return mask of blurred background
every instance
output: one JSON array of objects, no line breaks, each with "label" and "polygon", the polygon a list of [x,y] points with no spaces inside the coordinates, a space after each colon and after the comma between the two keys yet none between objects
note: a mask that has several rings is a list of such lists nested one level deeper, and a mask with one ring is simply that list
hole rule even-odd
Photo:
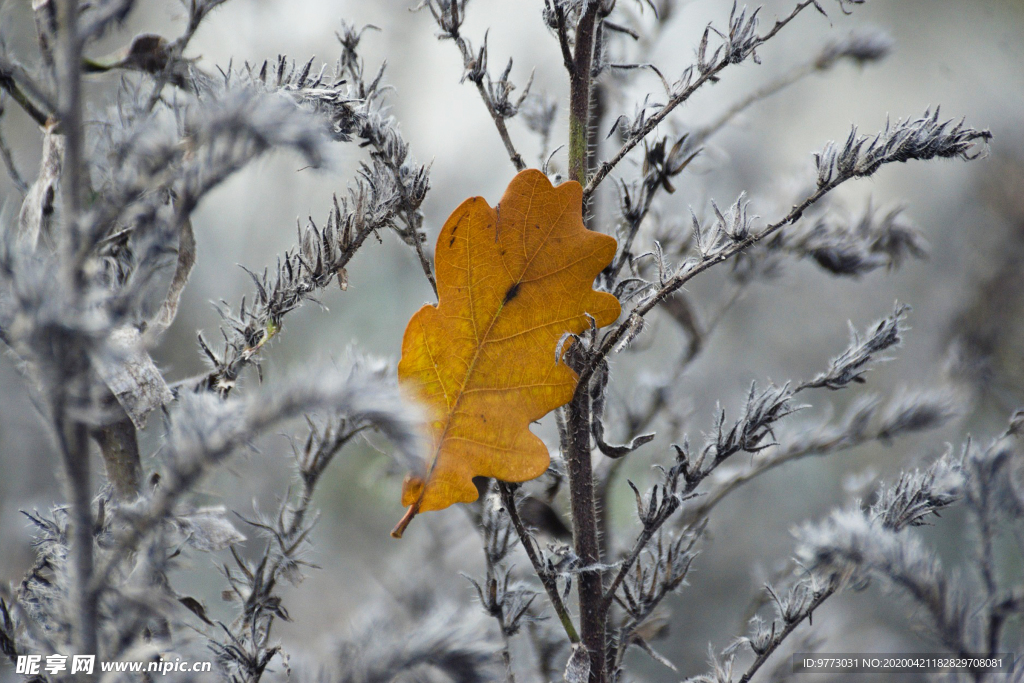
[{"label": "blurred background", "polygon": [[[791,528],[849,502],[851,476],[889,477],[973,435],[983,442],[1003,429],[1008,415],[1024,401],[1024,0],[874,0],[846,15],[826,0],[829,19],[807,10],[759,52],[762,63],[733,66],[672,116],[679,131],[711,121],[734,101],[815,54],[826,41],[862,27],[878,28],[894,40],[894,51],[883,63],[859,68],[848,63],[809,78],[746,111],[677,181],[677,191],[657,208],[666,224],[747,193],[753,212],[773,221],[798,186],[813,176],[813,154],[829,140],[845,138],[852,123],[867,134],[941,104],[942,114],[994,132],[990,155],[977,162],[943,161],[886,166],[871,179],[849,182],[836,193],[839,202],[857,215],[869,199],[877,207],[901,206],[929,240],[930,258],[854,280],[831,278],[807,262],[789,263],[779,279],[746,290],[677,387],[691,440],[711,428],[717,401],[735,417],[750,384],[812,378],[847,344],[849,320],[860,330],[892,310],[894,300],[913,306],[906,342],[883,367],[869,374],[867,388],[884,396],[936,386],[953,386],[969,400],[962,417],[940,432],[790,465],[748,485],[721,505],[686,587],[670,604],[673,614],[669,635],[655,646],[679,666],[678,674],[637,655],[637,673],[654,682],[703,672],[708,642],[720,649],[746,631],[745,612],[764,580],[791,555]],[[287,56],[333,63],[341,21],[374,26],[362,43],[368,71],[386,60],[392,110],[417,160],[432,161],[432,189],[424,206],[431,245],[446,216],[464,198],[478,194],[494,204],[515,172],[471,83],[460,84],[463,63],[454,45],[437,41],[430,14],[409,12],[412,1],[233,0],[213,14],[189,48],[205,69]],[[459,571],[481,572],[479,541],[460,507],[419,517],[402,542],[387,535],[401,514],[398,478],[386,476],[387,459],[365,444],[345,450],[319,491],[320,520],[310,561],[322,567],[285,595],[292,621],[275,632],[294,655],[324,656],[333,643],[359,629],[369,604],[420,589],[425,562],[442,565],[445,585],[432,587],[465,604],[477,598]],[[294,243],[296,221],[325,221],[333,193],[342,193],[365,153],[354,145],[340,145],[326,170],[305,169],[298,157],[272,156],[236,176],[205,201],[194,220],[199,257],[177,319],[153,354],[170,382],[204,370],[195,331],[215,340],[220,320],[212,301],[236,305],[252,286],[239,264],[258,272]],[[348,271],[349,285],[288,316],[283,332],[265,353],[264,382],[314,361],[343,357],[348,347],[397,361],[407,318],[433,297],[411,250],[388,235],[359,253]],[[33,560],[29,530],[19,510],[46,509],[62,500],[56,454],[9,360],[0,359],[0,581],[17,582]],[[534,71],[533,91],[554,97],[560,107],[551,148],[566,142],[567,86],[556,38],[541,23],[542,0],[474,0],[462,33],[478,46],[487,30],[492,75],[513,56],[512,80],[521,86]],[[831,652],[922,651],[934,646],[917,630],[910,607],[873,587],[864,593],[840,596],[814,615],[814,628]],[[284,434],[261,443],[207,483],[208,500],[244,512],[273,510],[289,485],[291,445]],[[671,81],[689,64],[706,23],[726,24],[731,0],[682,1],[649,57]],[[631,397],[639,373],[665,373],[686,340],[666,316],[645,333],[650,340],[615,361],[610,411]],[[177,3],[143,1],[121,33],[105,39],[111,53],[141,31],[177,36],[184,16]],[[8,102],[3,129],[23,174],[35,176],[41,138],[28,118]],[[212,558],[200,555],[176,588],[203,599],[213,615],[229,618]],[[27,1],[0,4],[1,31],[16,53],[33,54],[34,29]],[[661,97],[658,77],[645,73],[609,104],[605,131],[648,93]],[[966,523],[954,513],[924,532],[954,567]],[[632,455],[625,474],[639,484],[653,482],[651,465],[671,458],[668,442],[659,440]],[[709,317],[722,303],[724,274],[711,271],[689,289],[700,316]],[[843,409],[860,389],[840,395],[812,394],[808,410],[789,420],[790,428]],[[623,481],[611,504],[620,544],[632,535],[633,498]],[[515,118],[509,132],[530,165],[539,165],[540,141]],[[16,216],[21,198],[6,177],[0,177],[1,216]],[[790,11],[793,2],[769,0],[762,11],[763,27]],[[86,87],[95,96],[110,85],[99,77]],[[1002,561],[1012,572],[1021,560],[1008,552]],[[627,162],[616,175],[631,178],[638,170]],[[549,418],[539,432],[555,444]],[[551,168],[565,168],[565,155],[555,154]],[[602,207],[614,208],[614,195],[606,194]],[[451,548],[451,528],[464,540]],[[162,428],[153,418],[148,441]]]}]

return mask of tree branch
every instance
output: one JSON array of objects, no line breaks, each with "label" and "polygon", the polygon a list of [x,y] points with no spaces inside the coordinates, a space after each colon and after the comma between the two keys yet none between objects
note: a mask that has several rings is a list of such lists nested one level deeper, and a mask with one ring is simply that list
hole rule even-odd
[{"label": "tree branch", "polygon": [[[590,445],[589,375],[586,381],[581,377],[567,411],[569,446],[566,456],[569,481],[575,551],[584,568],[598,566],[601,560]],[[595,0],[586,4],[575,30],[575,50],[570,78],[569,147],[569,177],[582,185],[586,184],[588,164],[588,140],[591,121],[591,72],[600,1]],[[607,653],[606,622],[601,607],[603,596],[603,572],[590,570],[582,572],[577,579],[582,639],[590,658],[590,683],[605,683],[607,679],[606,657]]]},{"label": "tree branch", "polygon": [[828,71],[845,58],[861,65],[883,59],[890,53],[892,47],[891,41],[884,33],[874,32],[860,32],[852,34],[846,39],[827,43],[819,53],[807,61],[794,66],[773,80],[749,93],[731,105],[710,123],[692,132],[688,138],[688,146],[691,150],[699,147],[741,113],[756,103],[769,98],[810,75]]}]

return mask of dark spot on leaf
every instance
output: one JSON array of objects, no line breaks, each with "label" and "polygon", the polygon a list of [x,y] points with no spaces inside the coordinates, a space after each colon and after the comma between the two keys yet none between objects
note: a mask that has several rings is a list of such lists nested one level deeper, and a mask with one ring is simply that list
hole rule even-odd
[{"label": "dark spot on leaf", "polygon": [[507,291],[504,298],[503,304],[507,304],[518,295],[520,284],[517,282],[510,287]]},{"label": "dark spot on leaf", "polygon": [[453,227],[451,231],[451,235],[448,245],[451,248],[454,242],[456,232],[464,217],[460,217],[460,218]]}]

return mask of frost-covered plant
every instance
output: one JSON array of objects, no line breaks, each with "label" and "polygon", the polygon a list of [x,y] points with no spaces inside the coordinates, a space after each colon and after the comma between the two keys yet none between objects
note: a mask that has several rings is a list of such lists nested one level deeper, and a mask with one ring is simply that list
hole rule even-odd
[{"label": "frost-covered plant", "polygon": [[[396,458],[417,462],[416,413],[400,401],[388,366],[354,355],[348,363],[256,388],[237,383],[244,372],[255,372],[287,315],[334,282],[347,287],[347,267],[368,238],[390,233],[411,249],[436,294],[422,205],[430,187],[429,168],[416,161],[387,109],[384,68],[367,70],[358,52],[364,32],[346,24],[338,35],[341,55],[333,66],[286,59],[214,68],[185,56],[198,27],[223,0],[183,0],[188,22],[179,38],[138,35],[111,61],[89,60],[85,48],[120,28],[135,4],[129,0],[36,0],[37,54],[31,57],[0,49],[0,89],[40,125],[44,154],[32,183],[18,169],[1,135],[0,154],[22,201],[0,244],[0,339],[61,453],[67,505],[27,516],[35,529],[37,561],[23,581],[0,594],[0,651],[14,662],[21,654],[96,653],[102,660],[155,658],[166,652],[214,653],[220,677],[245,682],[280,674],[342,681],[552,679],[601,683],[628,679],[625,655],[634,646],[674,669],[651,643],[665,630],[665,599],[685,585],[717,503],[753,478],[788,463],[938,427],[955,414],[954,398],[939,390],[895,397],[859,396],[844,415],[793,435],[780,427],[823,389],[852,391],[904,336],[909,308],[899,304],[811,379],[751,386],[736,417],[720,407],[698,441],[683,436],[673,386],[712,338],[717,320],[699,321],[685,284],[729,260],[734,293],[719,304],[723,313],[749,283],[768,279],[785,258],[809,258],[831,277],[854,277],[924,255],[924,242],[898,209],[868,209],[853,219],[825,203],[833,189],[897,161],[979,157],[991,134],[941,117],[938,108],[824,145],[803,194],[783,199],[791,208],[762,220],[746,197],[696,208],[682,226],[663,226],[651,217],[710,139],[750,105],[841,62],[876,63],[892,48],[887,35],[862,31],[830,42],[792,69],[733,104],[707,126],[665,134],[674,111],[737,64],[761,61],[757,50],[807,10],[827,15],[823,0],[799,0],[788,14],[766,23],[762,10],[738,6],[702,33],[693,64],[676,75],[647,62],[651,47],[673,15],[674,0],[545,0],[540,16],[561,51],[568,88],[568,131],[556,130],[558,99],[512,83],[512,59],[499,74],[489,67],[487,38],[464,34],[467,0],[423,0],[418,7],[463,59],[462,80],[474,85],[516,171],[527,167],[505,122],[518,116],[540,139],[540,166],[557,180],[552,145],[565,145],[567,178],[583,186],[587,227],[616,235],[618,253],[594,284],[619,298],[624,314],[610,328],[579,335],[566,359],[580,377],[574,397],[557,415],[560,442],[547,475],[524,486],[481,481],[481,501],[469,509],[483,541],[485,568],[458,600],[429,584],[402,597],[403,615],[377,606],[323,672],[289,667],[272,625],[290,618],[280,591],[309,568],[313,492],[337,453],[369,429],[385,433]],[[993,550],[999,526],[1020,519],[1018,416],[1005,435],[984,450],[970,445],[879,490],[874,499],[800,528],[793,574],[765,591],[776,615],[754,617],[752,632],[712,659],[712,671],[694,680],[746,683],[822,603],[843,588],[882,582],[919,605],[943,647],[957,653],[1000,651],[1006,621],[1020,611],[1024,597],[997,575]],[[208,371],[170,385],[148,354],[172,323],[199,252],[191,223],[195,209],[220,183],[265,154],[289,148],[317,167],[333,145],[354,143],[368,151],[349,187],[272,267],[252,274],[254,294],[223,314],[222,346],[197,337]],[[194,495],[203,478],[260,435],[302,416],[307,426],[295,439],[295,481],[274,513],[230,516],[223,506],[196,506]],[[976,523],[978,578],[952,579],[912,528],[953,504],[965,504]],[[654,384],[619,376],[610,360],[648,334],[653,310],[668,312],[687,340],[685,351]],[[168,577],[184,553],[229,550],[233,559],[221,569],[238,618],[226,624],[211,617],[200,600],[177,592]],[[677,442],[660,462],[659,481],[645,491],[631,482],[639,525],[632,533],[610,518],[607,501],[627,458],[654,440],[655,427]],[[123,76],[88,125],[83,117],[83,73],[115,71]],[[639,73],[650,70],[664,87],[635,105],[631,116],[610,111]],[[138,432],[154,414],[166,420],[155,472],[143,471]],[[640,397],[617,416],[606,415],[609,389],[633,385]],[[108,486],[95,490],[88,455],[94,441],[102,454]],[[235,550],[248,534],[263,543],[255,557]],[[600,187],[619,198],[615,212],[595,200]],[[597,144],[605,134],[618,148],[602,159]],[[533,654],[518,660],[514,640],[526,638]],[[837,0],[837,10],[848,14],[865,0]],[[484,612],[467,609],[467,595],[475,595]],[[171,263],[170,284],[157,274]]]}]

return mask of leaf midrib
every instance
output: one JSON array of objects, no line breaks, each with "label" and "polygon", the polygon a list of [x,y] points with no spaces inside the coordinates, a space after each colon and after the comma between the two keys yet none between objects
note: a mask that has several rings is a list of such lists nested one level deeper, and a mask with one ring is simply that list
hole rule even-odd
[{"label": "leaf midrib", "polygon": [[[482,338],[477,334],[476,319],[472,316],[473,306],[473,284],[470,249],[471,240],[468,234],[465,239],[467,246],[467,265],[470,276],[467,281],[469,291],[471,318],[476,339],[475,351],[454,401],[446,412],[444,428],[432,457],[431,463],[425,479],[421,500],[425,493],[437,462],[440,451],[447,438],[454,416],[465,393],[465,388],[476,367],[481,352],[491,330],[505,307],[505,301],[501,302],[492,317]],[[535,252],[526,263],[519,278],[511,286],[521,285],[532,263],[547,243],[555,226],[567,207],[563,206],[557,217],[551,221],[548,229]],[[435,362],[433,365],[443,392],[444,384]],[[497,230],[498,215],[494,208],[488,207],[495,219],[494,223]],[[551,275],[547,274],[539,278],[530,279],[530,282],[535,282]],[[526,222],[524,219],[523,229],[524,235]],[[506,273],[509,269],[505,265]]]}]

